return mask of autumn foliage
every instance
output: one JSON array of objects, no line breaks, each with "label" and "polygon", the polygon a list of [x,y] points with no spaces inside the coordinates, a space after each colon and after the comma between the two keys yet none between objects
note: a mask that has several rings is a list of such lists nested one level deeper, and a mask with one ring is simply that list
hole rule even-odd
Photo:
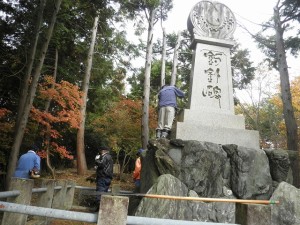
[{"label": "autumn foliage", "polygon": [[[135,152],[141,147],[141,129],[142,121],[141,123],[142,115],[142,101],[138,100],[133,100],[125,98],[115,103],[108,109],[104,115],[96,119],[92,123],[93,131],[104,137],[109,141],[109,146],[116,150],[121,149],[128,153],[132,151]],[[150,130],[154,131],[157,124],[157,116],[154,108],[150,106],[149,116],[150,114],[149,122],[149,126]]]},{"label": "autumn foliage", "polygon": [[6,165],[5,154],[8,150],[9,149],[12,142],[12,136],[13,132],[14,122],[12,122],[11,117],[12,112],[4,108],[0,108],[0,139],[1,145],[0,150],[1,148],[0,155],[0,164]]},{"label": "autumn foliage", "polygon": [[[295,116],[298,126],[298,142],[300,139],[300,129],[299,131],[300,125],[300,120],[299,122],[300,114],[300,77],[296,77],[291,83],[291,88],[292,102]],[[286,148],[286,129],[285,124],[283,118],[282,119],[278,124],[278,139],[283,140],[278,147],[285,148]],[[279,95],[274,95],[270,100],[270,102],[277,108],[276,113],[278,117],[282,117],[283,112],[283,108],[282,101]]]},{"label": "autumn foliage", "polygon": [[[52,77],[46,76],[43,81],[39,86],[37,101],[36,105],[31,111],[31,119],[39,124],[40,129],[39,130],[41,138],[50,135],[50,140],[46,144],[51,146],[51,151],[56,152],[63,158],[73,159],[73,157],[70,153],[70,151],[63,146],[60,146],[56,141],[57,139],[62,138],[62,133],[67,130],[72,129],[77,129],[79,125],[79,112],[81,101],[81,93],[77,86],[65,81],[61,81],[60,83],[55,83]],[[44,108],[48,100],[51,102],[49,109]],[[45,158],[45,152],[41,152],[40,155]]]}]

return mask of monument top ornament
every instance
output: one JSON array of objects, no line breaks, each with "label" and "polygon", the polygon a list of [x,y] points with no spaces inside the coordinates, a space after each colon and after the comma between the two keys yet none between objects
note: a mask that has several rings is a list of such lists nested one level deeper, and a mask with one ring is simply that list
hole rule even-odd
[{"label": "monument top ornament", "polygon": [[236,28],[236,20],[233,13],[228,7],[221,3],[214,1],[204,0],[197,3],[192,9],[189,16],[188,21],[188,29],[193,39],[204,37],[229,40],[233,40],[233,34]]}]

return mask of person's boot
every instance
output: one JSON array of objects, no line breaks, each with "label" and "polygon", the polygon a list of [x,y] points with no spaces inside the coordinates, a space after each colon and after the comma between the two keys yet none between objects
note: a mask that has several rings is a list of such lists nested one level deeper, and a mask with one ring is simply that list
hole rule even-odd
[{"label": "person's boot", "polygon": [[165,129],[163,131],[162,129],[161,138],[167,138],[169,134],[169,131]]},{"label": "person's boot", "polygon": [[156,129],[156,139],[162,138],[161,137],[162,131],[160,129]]}]

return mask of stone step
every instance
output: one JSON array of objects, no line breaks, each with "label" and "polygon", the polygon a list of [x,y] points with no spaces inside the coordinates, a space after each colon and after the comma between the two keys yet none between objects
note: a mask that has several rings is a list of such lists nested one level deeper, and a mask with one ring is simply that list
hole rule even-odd
[{"label": "stone step", "polygon": [[229,128],[219,127],[205,126],[200,123],[194,123],[177,122],[172,133],[171,134],[171,138],[186,140],[193,140],[211,142],[224,145],[225,144],[235,144],[241,146],[250,148],[259,149],[259,132],[254,130],[235,129]]}]

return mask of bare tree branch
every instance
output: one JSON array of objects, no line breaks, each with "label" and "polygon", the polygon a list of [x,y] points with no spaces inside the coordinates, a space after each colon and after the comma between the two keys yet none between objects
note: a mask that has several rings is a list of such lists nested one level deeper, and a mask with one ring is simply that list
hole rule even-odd
[{"label": "bare tree branch", "polygon": [[270,44],[270,40],[267,39],[262,37],[262,36],[255,34],[251,33],[244,25],[238,24],[241,28],[245,30],[248,34],[258,42],[264,45],[268,48],[275,51],[276,50],[276,46],[275,44],[277,43],[273,42],[274,44],[275,45]]}]

